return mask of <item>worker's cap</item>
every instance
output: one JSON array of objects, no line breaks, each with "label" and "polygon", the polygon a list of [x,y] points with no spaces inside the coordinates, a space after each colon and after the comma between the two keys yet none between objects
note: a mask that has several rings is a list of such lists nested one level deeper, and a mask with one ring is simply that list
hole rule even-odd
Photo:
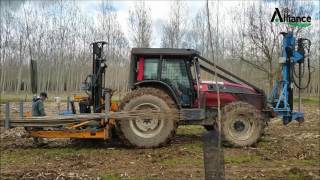
[{"label": "worker's cap", "polygon": [[40,96],[42,96],[46,98],[48,98],[47,93],[46,92],[42,92],[41,91]]}]

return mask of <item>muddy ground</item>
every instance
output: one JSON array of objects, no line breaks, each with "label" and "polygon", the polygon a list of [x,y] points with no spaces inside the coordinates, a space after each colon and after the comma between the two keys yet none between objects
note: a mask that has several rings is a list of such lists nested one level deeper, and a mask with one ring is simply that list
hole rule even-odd
[{"label": "muddy ground", "polygon": [[[199,126],[181,126],[171,144],[165,147],[154,149],[129,149],[116,142],[99,142],[75,143],[68,140],[48,140],[48,145],[44,147],[36,147],[30,138],[24,137],[24,128],[18,128],[5,131],[1,129],[0,162],[1,170],[0,179],[204,179],[203,157],[202,150],[202,135],[205,130]],[[226,179],[320,179],[320,112],[318,104],[308,104],[303,107],[306,114],[305,123],[293,122],[284,127],[280,119],[273,119],[269,124],[262,139],[255,147],[245,148],[224,148],[225,170]]]}]

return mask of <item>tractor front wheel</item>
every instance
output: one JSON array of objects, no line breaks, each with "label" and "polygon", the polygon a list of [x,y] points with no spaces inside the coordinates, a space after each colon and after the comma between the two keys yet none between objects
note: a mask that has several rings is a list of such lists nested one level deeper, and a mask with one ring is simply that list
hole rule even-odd
[{"label": "tractor front wheel", "polygon": [[262,135],[264,127],[264,122],[260,111],[250,104],[243,102],[234,102],[236,103],[231,103],[225,106],[222,110],[221,124],[222,126],[222,136],[224,140],[226,145],[230,145],[236,147],[250,146],[256,143]]}]

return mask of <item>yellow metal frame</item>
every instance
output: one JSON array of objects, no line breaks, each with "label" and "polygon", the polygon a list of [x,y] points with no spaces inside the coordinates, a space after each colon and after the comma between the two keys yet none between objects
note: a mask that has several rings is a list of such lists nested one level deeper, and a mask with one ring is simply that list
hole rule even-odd
[{"label": "yellow metal frame", "polygon": [[91,130],[51,130],[45,131],[47,130],[32,131],[28,131],[30,132],[30,136],[34,137],[49,138],[70,138],[89,139],[105,139],[103,140],[109,139],[109,136],[108,127],[100,130],[95,131]]},{"label": "yellow metal frame", "polygon": [[88,96],[76,95],[73,96],[73,101],[75,102],[79,102],[83,100],[87,100],[88,98]]},{"label": "yellow metal frame", "polygon": [[[58,130],[35,130],[29,131],[29,135],[32,137],[51,138],[68,138],[89,139],[103,139],[105,140],[110,138],[109,133],[109,126],[114,126],[115,124],[115,119],[109,119],[107,125],[103,118],[100,123],[101,126],[105,126],[105,128],[97,130],[98,131],[88,130],[82,130],[76,129],[82,126],[86,125],[91,122],[91,120],[85,121],[81,123],[77,124],[71,124],[66,127],[66,129]],[[114,102],[110,102],[110,112],[112,112],[117,111],[119,107],[118,103]],[[75,95],[73,98],[75,102],[79,102],[80,101],[85,100],[89,97],[79,95]],[[102,104],[105,102],[101,102]],[[102,97],[101,100],[103,101]]]}]

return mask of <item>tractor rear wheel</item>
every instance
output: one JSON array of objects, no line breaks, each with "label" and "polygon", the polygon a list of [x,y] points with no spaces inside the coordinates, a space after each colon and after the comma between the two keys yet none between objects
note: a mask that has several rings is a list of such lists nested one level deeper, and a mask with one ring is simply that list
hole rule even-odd
[{"label": "tractor rear wheel", "polygon": [[222,109],[221,125],[222,129],[222,136],[224,141],[226,145],[230,145],[236,147],[250,146],[255,144],[258,141],[262,134],[264,129],[264,123],[262,115],[260,111],[250,104],[243,102],[235,102],[227,105]]},{"label": "tractor rear wheel", "polygon": [[[117,127],[119,136],[123,141],[126,145],[133,146],[141,148],[145,148],[158,147],[164,145],[169,142],[174,135],[177,127],[177,123],[176,120],[170,119],[165,119],[161,117],[146,117],[134,117],[131,119],[124,119],[117,122]],[[152,88],[138,88],[127,95],[123,100],[120,105],[120,110],[127,111],[141,110],[145,110],[168,111],[173,112],[176,110],[176,106],[174,102],[170,96],[164,91],[160,89]]]}]

